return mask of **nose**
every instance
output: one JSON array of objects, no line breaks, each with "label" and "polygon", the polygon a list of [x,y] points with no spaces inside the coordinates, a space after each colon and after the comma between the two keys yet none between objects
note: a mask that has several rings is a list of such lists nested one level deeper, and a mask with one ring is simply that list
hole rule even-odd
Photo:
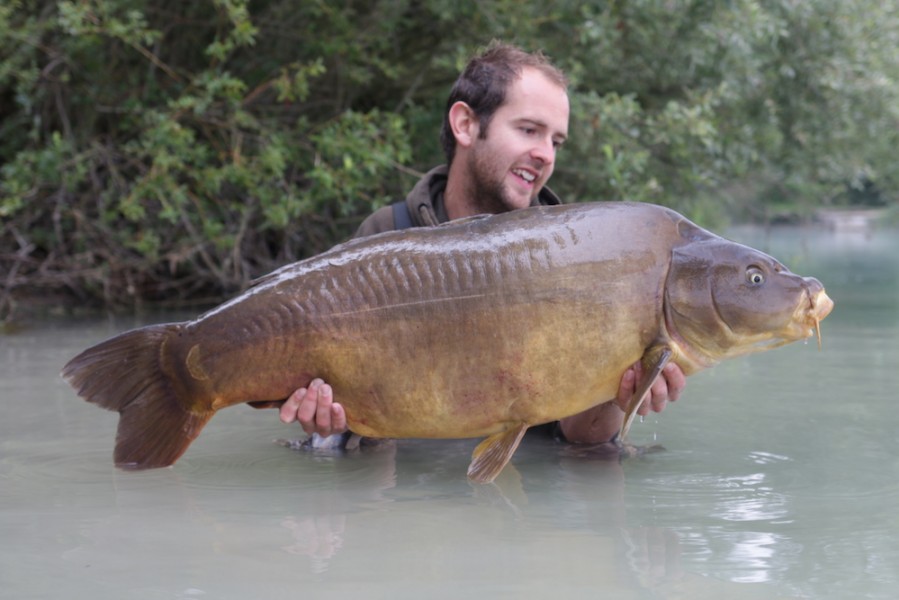
[{"label": "nose", "polygon": [[532,147],[530,155],[535,160],[539,161],[544,165],[551,166],[554,162],[556,148],[552,139],[548,137],[546,138],[542,138]]}]

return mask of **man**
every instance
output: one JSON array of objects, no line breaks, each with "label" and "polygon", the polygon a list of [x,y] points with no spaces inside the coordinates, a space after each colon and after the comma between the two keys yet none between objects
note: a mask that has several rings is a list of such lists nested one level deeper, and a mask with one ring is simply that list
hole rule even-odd
[{"label": "man", "polygon": [[[566,77],[540,54],[530,54],[512,46],[494,43],[482,54],[472,59],[451,90],[440,138],[449,165],[434,168],[418,182],[399,209],[408,209],[407,215],[393,207],[381,208],[366,219],[359,228],[357,237],[400,228],[404,219],[412,226],[430,226],[467,216],[502,213],[539,204],[560,204],[559,198],[545,186],[553,172],[557,153],[568,136],[569,107]],[[572,443],[600,443],[612,440],[622,425],[624,408],[634,391],[641,370],[638,363],[623,374],[617,398],[559,422],[555,432],[559,437]],[[316,378],[307,388],[297,390],[281,407],[280,418],[285,424],[298,420],[306,433],[325,436],[346,431],[346,416],[341,406],[334,401],[331,386]],[[685,385],[685,377],[679,367],[670,363],[651,390],[651,396],[640,409],[639,414],[662,410],[668,401],[676,401]]]}]

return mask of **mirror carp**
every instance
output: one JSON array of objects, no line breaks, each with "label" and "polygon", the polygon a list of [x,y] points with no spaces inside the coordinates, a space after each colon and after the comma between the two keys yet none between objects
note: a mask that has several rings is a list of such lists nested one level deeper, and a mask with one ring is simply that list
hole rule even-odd
[{"label": "mirror carp", "polygon": [[710,233],[670,209],[645,203],[608,202],[530,208],[499,215],[463,219],[437,227],[408,229],[352,240],[317,256],[284,267],[264,277],[244,293],[191,321],[147,326],[123,333],[83,351],[66,365],[61,373],[83,399],[120,414],[113,460],[120,468],[139,469],[169,466],[179,458],[217,410],[242,403],[273,407],[318,376],[332,385],[335,399],[344,406],[350,430],[363,436],[399,438],[484,438],[473,454],[468,477],[477,482],[491,482],[511,458],[527,427],[568,417],[615,397],[623,371],[642,360],[645,376],[627,410],[620,438],[624,439],[643,396],[666,363],[673,361],[688,375],[731,358],[776,347],[817,334],[833,306],[818,279],[795,275],[771,256]]}]

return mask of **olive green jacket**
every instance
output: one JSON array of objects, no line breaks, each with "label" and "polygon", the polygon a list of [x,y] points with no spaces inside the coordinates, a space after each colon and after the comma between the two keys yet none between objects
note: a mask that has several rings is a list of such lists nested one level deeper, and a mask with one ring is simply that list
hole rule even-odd
[{"label": "olive green jacket", "polygon": [[[407,195],[405,202],[414,227],[433,226],[449,221],[444,204],[444,193],[447,181],[448,168],[445,164],[431,170],[422,177]],[[391,205],[379,209],[363,221],[356,233],[356,238],[397,229]],[[558,196],[545,186],[539,193],[533,205],[557,205],[562,203]]]}]

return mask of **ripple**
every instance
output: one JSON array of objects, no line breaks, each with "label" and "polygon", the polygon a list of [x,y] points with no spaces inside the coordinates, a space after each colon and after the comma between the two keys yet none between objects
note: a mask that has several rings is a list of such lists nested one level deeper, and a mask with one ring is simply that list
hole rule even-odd
[{"label": "ripple", "polygon": [[754,451],[749,453],[749,459],[756,464],[761,465],[779,464],[793,461],[793,459],[787,456],[761,451]]},{"label": "ripple", "polygon": [[747,474],[722,476],[714,473],[676,474],[645,480],[646,492],[652,494],[657,502],[673,506],[693,507],[697,510],[716,519],[735,522],[753,522],[783,520],[789,513],[787,495],[774,489],[767,480],[766,473],[756,472]]},{"label": "ripple", "polygon": [[239,444],[225,450],[203,446],[192,448],[174,467],[184,485],[192,488],[223,491],[240,489],[269,490],[301,489],[308,490],[395,485],[395,451],[376,449],[344,454],[297,451],[282,446],[276,439],[266,443],[257,441],[252,444]]},{"label": "ripple", "polygon": [[395,456],[392,452],[366,451],[344,456],[325,456],[295,451],[279,446],[270,437],[222,445],[212,436],[209,444],[200,438],[172,467],[135,471],[118,469],[113,465],[111,440],[94,439],[74,445],[57,440],[45,444],[13,441],[3,444],[0,462],[0,498],[5,506],[26,507],[34,503],[64,505],[108,497],[110,490],[116,494],[176,495],[187,490],[226,492],[250,489],[254,492],[329,489],[381,489],[395,485]]},{"label": "ripple", "polygon": [[31,482],[35,484],[44,484],[97,483],[109,480],[110,475],[115,469],[112,463],[112,452],[110,448],[90,447],[75,448],[58,443],[44,445],[11,443],[4,445],[4,457],[1,462],[3,474],[13,483]]}]

